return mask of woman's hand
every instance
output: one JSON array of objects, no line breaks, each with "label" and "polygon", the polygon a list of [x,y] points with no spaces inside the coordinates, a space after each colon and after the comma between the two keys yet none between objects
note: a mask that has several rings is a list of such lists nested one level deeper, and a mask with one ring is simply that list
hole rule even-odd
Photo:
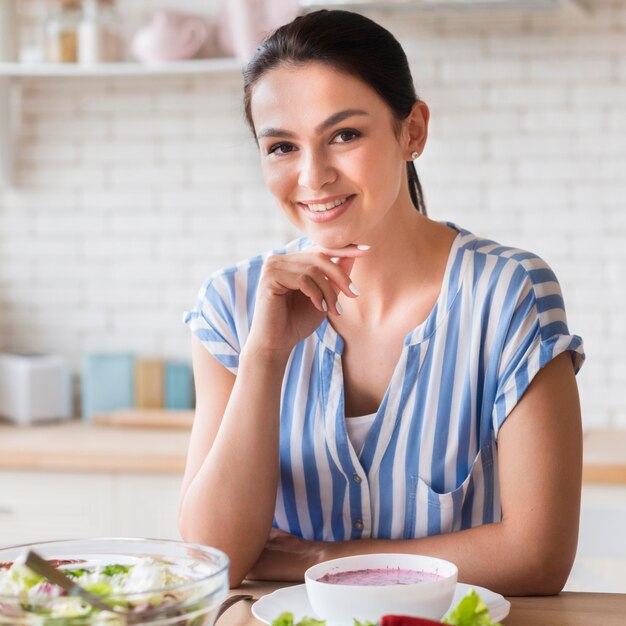
[{"label": "woman's hand", "polygon": [[353,245],[337,250],[319,248],[295,253],[270,256],[264,264],[257,293],[254,315],[250,335],[246,344],[246,351],[288,356],[292,349],[298,342],[307,337],[320,325],[326,314],[341,315],[341,308],[337,300],[339,292],[354,299],[358,292],[350,281],[350,272],[356,258],[366,255],[367,251]]},{"label": "woman's hand", "polygon": [[255,564],[246,577],[252,580],[302,581],[304,572],[311,566],[324,560],[324,550],[325,542],[305,540],[272,527],[266,546]]}]

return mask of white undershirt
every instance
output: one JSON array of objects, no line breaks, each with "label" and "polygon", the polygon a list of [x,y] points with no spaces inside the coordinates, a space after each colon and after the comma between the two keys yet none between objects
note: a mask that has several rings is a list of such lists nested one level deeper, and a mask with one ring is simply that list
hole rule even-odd
[{"label": "white undershirt", "polygon": [[348,437],[351,442],[353,447],[357,454],[360,454],[369,431],[377,413],[373,413],[368,415],[345,418],[346,428]]}]

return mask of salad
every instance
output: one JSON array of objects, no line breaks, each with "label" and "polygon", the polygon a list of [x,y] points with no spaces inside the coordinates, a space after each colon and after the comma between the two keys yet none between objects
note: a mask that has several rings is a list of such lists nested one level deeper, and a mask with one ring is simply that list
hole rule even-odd
[{"label": "salad", "polygon": [[[355,619],[353,626],[437,626],[443,624],[455,626],[502,626],[501,624],[492,622],[489,616],[488,608],[480,596],[475,590],[471,590],[456,606],[448,612],[441,622],[434,621],[429,619],[402,615],[384,615],[379,624],[368,622],[363,623]],[[272,622],[272,626],[327,626],[325,621],[307,617],[303,617],[299,622],[294,623],[294,615],[289,612],[284,612]]]},{"label": "salad", "polygon": [[[95,565],[84,560],[52,561],[54,565],[88,591],[99,596],[115,610],[129,612],[133,623],[141,623],[141,611],[158,607],[164,609],[158,618],[182,616],[193,618],[168,623],[184,626],[199,626],[208,622],[208,616],[217,605],[214,601],[206,602],[207,596],[219,587],[218,581],[207,581],[200,590],[196,585],[193,590],[180,586],[191,581],[174,572],[168,562],[142,556],[130,564],[115,563]],[[66,591],[34,573],[24,564],[17,560],[12,563],[0,563],[0,624],[11,623],[21,623],[35,626],[71,626],[81,624],[115,626],[124,625],[131,620],[112,611],[103,611],[95,608],[77,596],[69,595]],[[14,616],[14,621],[2,621],[9,616]]]}]

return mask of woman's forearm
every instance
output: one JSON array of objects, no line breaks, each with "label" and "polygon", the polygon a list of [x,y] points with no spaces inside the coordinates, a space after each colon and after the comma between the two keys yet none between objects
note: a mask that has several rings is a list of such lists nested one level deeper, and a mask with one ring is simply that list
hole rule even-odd
[{"label": "woman's forearm", "polygon": [[237,378],[212,447],[183,496],[179,516],[179,527],[184,540],[211,545],[225,551],[231,559],[231,583],[238,584],[264,548],[273,519],[278,477],[279,419],[281,386],[287,358],[242,353]]},{"label": "woman's forearm", "polygon": [[457,532],[411,540],[371,540],[330,543],[325,546],[324,558],[328,559],[362,553],[403,552],[438,557],[454,562],[459,567],[459,581],[485,587],[504,595],[549,595],[558,593],[566,582],[573,560],[565,550],[559,550],[558,539],[555,546],[542,546],[535,540],[524,539],[524,533],[519,533],[502,521]]},{"label": "woman's forearm", "polygon": [[528,533],[505,522],[500,522],[452,533],[409,540],[364,539],[351,541],[329,542],[307,541],[281,532],[270,542],[248,576],[253,579],[301,581],[306,569],[318,562],[357,554],[378,553],[408,553],[439,557],[453,562],[459,567],[459,581],[485,587],[504,595],[551,595],[559,592],[567,579],[573,559],[574,546],[565,545],[560,537],[556,536],[549,542],[529,538]]}]

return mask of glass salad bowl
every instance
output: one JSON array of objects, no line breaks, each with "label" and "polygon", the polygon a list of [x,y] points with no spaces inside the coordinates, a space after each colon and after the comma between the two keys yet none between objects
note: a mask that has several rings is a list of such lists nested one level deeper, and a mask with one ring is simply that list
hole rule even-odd
[{"label": "glass salad bowl", "polygon": [[[159,626],[212,626],[221,603],[227,595],[229,587],[229,559],[223,552],[210,547],[174,541],[130,538],[98,538],[79,540],[65,540],[16,546],[0,550],[0,626],[124,626],[128,624]],[[30,548],[55,565],[82,587],[96,594],[115,610],[109,611],[95,609],[77,596],[69,595],[20,564],[20,558]],[[146,611],[146,619],[142,618],[141,611]]]}]

